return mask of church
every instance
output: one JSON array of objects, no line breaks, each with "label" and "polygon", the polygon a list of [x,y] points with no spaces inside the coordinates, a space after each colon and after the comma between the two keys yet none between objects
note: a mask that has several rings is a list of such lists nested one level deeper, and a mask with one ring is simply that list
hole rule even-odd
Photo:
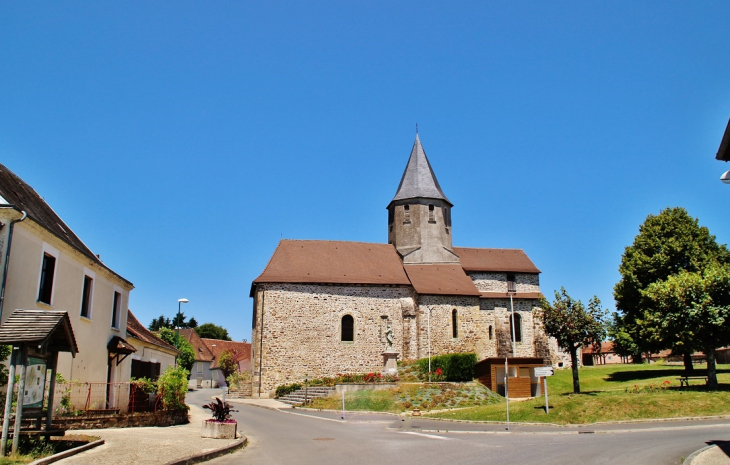
[{"label": "church", "polygon": [[[451,203],[442,190],[417,135],[399,186],[388,206],[388,244],[319,240],[281,240],[264,270],[252,283],[253,312],[252,331],[252,373],[254,397],[270,397],[279,385],[343,373],[383,372],[385,348],[396,353],[399,360],[413,360],[439,354],[475,352],[479,360],[509,356],[528,358],[557,366],[563,366],[562,355],[553,341],[544,334],[541,318],[539,276],[540,272],[523,250],[453,247],[452,242]],[[514,309],[514,328],[510,319],[511,305]]]}]

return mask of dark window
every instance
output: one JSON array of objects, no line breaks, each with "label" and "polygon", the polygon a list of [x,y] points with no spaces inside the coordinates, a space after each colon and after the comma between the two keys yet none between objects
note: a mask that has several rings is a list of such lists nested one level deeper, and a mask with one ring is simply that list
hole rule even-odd
[{"label": "dark window", "polygon": [[508,292],[516,292],[516,285],[515,274],[511,273],[507,273],[507,282]]},{"label": "dark window", "polygon": [[138,360],[133,359],[131,365],[131,377],[136,379],[143,378],[148,378],[152,380],[158,379],[160,372],[160,363],[150,362],[145,362]]},{"label": "dark window", "polygon": [[435,216],[434,209],[434,205],[429,205],[429,222],[434,223],[435,223]]},{"label": "dark window", "polygon": [[453,310],[452,311],[452,337],[457,339],[458,335],[458,319],[457,310],[455,309]]},{"label": "dark window", "polygon": [[[518,313],[514,313],[514,341],[517,342],[522,342],[521,327],[521,315]],[[512,318],[510,321],[511,331],[512,329]]]},{"label": "dark window", "polygon": [[119,329],[120,323],[119,318],[120,320],[120,314],[121,294],[118,292],[114,292],[114,296],[112,312],[112,327],[118,329]]},{"label": "dark window", "polygon": [[87,318],[91,318],[91,300],[93,284],[93,279],[88,276],[84,276],[84,283],[83,288],[82,295],[81,316]]},{"label": "dark window", "polygon": [[493,326],[490,325],[489,328],[489,340],[492,340],[493,338]]},{"label": "dark window", "polygon": [[51,305],[51,300],[56,258],[48,254],[44,254],[42,266],[40,285],[38,297],[38,301]]},{"label": "dark window", "polygon": [[410,221],[410,216],[409,205],[404,205],[404,223],[409,223]]},{"label": "dark window", "polygon": [[341,322],[341,341],[350,342],[354,342],[354,318],[350,315],[343,315]]}]

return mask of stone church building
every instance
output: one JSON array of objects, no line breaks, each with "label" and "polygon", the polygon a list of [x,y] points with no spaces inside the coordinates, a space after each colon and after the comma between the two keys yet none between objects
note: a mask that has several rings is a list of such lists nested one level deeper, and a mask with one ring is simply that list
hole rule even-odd
[{"label": "stone church building", "polygon": [[253,298],[252,367],[254,396],[268,397],[281,384],[343,373],[383,372],[386,329],[390,326],[398,359],[417,359],[433,355],[461,352],[475,352],[479,360],[511,354],[510,296],[515,310],[515,356],[538,358],[558,366],[557,346],[546,337],[541,324],[539,270],[522,250],[454,247],[452,243],[451,203],[441,189],[417,135],[406,168],[394,197],[388,206],[388,244],[317,240],[281,240],[262,274],[253,281],[251,292]]}]

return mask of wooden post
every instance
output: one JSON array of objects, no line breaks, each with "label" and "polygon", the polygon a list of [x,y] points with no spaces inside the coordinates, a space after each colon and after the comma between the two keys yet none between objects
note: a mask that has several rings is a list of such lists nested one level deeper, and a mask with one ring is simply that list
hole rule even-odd
[{"label": "wooden post", "polygon": [[15,382],[15,367],[18,355],[18,350],[13,346],[10,361],[8,383],[8,387],[5,405],[2,430],[2,438],[0,442],[0,456],[5,457],[7,450],[7,442],[9,431],[10,416],[12,407],[12,401]]},{"label": "wooden post", "polygon": [[48,357],[48,362],[50,365],[51,370],[49,384],[49,392],[47,400],[48,404],[46,422],[46,430],[50,430],[52,421],[53,407],[55,389],[58,353],[59,352],[54,352]]},{"label": "wooden post", "polygon": [[25,379],[27,370],[28,354],[28,349],[27,345],[21,345],[20,362],[20,368],[18,393],[14,428],[14,432],[11,450],[11,453],[16,454],[18,449],[22,417],[23,403],[25,384]]}]

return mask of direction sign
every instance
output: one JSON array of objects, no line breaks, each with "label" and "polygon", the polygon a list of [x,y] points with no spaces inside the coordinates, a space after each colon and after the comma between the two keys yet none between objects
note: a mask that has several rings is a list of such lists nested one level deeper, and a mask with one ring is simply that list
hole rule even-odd
[{"label": "direction sign", "polygon": [[551,367],[537,367],[534,369],[534,373],[535,377],[543,377],[552,376],[554,375],[553,368]]}]

